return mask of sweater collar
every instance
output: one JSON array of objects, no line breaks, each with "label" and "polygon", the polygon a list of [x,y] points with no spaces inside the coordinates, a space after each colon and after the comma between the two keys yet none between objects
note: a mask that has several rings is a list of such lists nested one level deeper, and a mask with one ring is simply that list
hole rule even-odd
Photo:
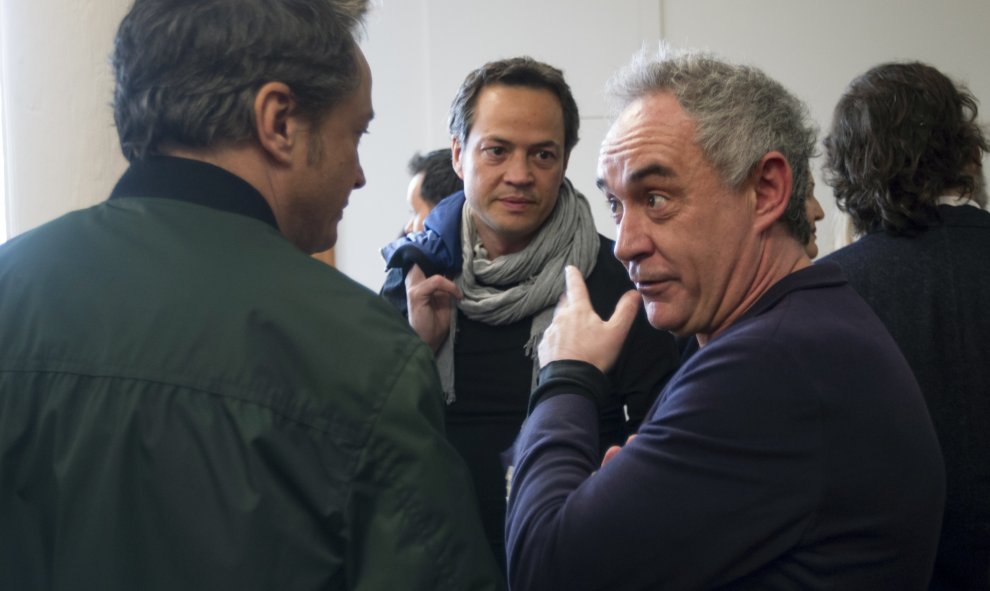
[{"label": "sweater collar", "polygon": [[109,199],[132,198],[162,198],[188,202],[227,212],[248,216],[268,224],[277,230],[278,226],[272,210],[262,195],[244,179],[219,167],[202,161],[168,156],[152,156],[145,159],[132,162],[112,191]]},{"label": "sweater collar", "polygon": [[781,279],[769,288],[757,301],[733,323],[737,324],[747,319],[755,317],[774,307],[787,295],[800,290],[843,285],[847,283],[847,279],[838,264],[831,262],[820,262],[791,273]]}]

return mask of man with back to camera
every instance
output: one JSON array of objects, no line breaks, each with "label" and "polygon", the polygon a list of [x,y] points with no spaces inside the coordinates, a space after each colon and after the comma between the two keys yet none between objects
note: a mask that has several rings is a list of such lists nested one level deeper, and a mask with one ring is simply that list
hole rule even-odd
[{"label": "man with back to camera", "polygon": [[941,445],[946,466],[946,504],[931,590],[990,590],[990,404],[990,311],[981,295],[990,293],[990,216],[981,159],[989,148],[985,132],[977,121],[977,101],[969,91],[929,65],[916,63],[884,63],[855,78],[835,108],[831,129],[825,140],[827,182],[832,186],[839,208],[848,213],[861,239],[823,259],[840,265],[854,288],[870,304],[900,346],[922,389]]},{"label": "man with back to camera", "polygon": [[727,64],[704,54],[662,54],[656,61],[644,55],[615,79],[610,91],[620,113],[604,140],[599,159],[599,182],[618,225],[615,255],[626,264],[654,327],[697,336],[701,347],[670,380],[633,439],[599,467],[596,455],[596,410],[608,387],[602,371],[610,368],[638,307],[635,291],[627,294],[606,323],[589,307],[582,278],[569,267],[566,293],[540,346],[541,379],[515,449],[516,467],[508,503],[507,540],[510,585],[516,590],[647,589],[923,589],[931,573],[943,500],[943,468],[936,439],[915,380],[892,338],[834,265],[811,265],[805,250],[809,229],[804,203],[815,136],[801,102],[755,68]]},{"label": "man with back to camera", "polygon": [[[446,410],[447,436],[471,468],[487,535],[498,559],[503,555],[507,459],[502,453],[509,449],[525,416],[529,392],[534,384],[536,346],[563,290],[562,275],[564,264],[575,264],[587,280],[593,305],[600,314],[610,314],[622,293],[632,287],[621,266],[611,255],[611,242],[596,232],[587,200],[564,178],[569,156],[578,139],[579,116],[576,103],[560,70],[526,57],[489,62],[467,75],[451,106],[449,122],[454,169],[464,181],[465,192],[445,199],[427,218],[424,232],[413,234],[383,249],[390,271],[382,293],[407,314],[413,327],[435,351],[448,403]],[[609,399],[600,410],[599,452],[623,440],[633,431],[662,384],[675,367],[677,355],[670,335],[652,331],[642,315],[636,323],[612,373]],[[463,295],[451,314],[451,299]]]},{"label": "man with back to camera", "polygon": [[416,153],[408,163],[409,172],[412,176],[408,189],[407,198],[412,214],[404,230],[405,234],[423,231],[425,218],[443,199],[463,189],[463,182],[451,166],[452,154],[450,149],[438,149],[423,155]]},{"label": "man with back to camera", "polygon": [[430,351],[387,304],[338,272],[305,255],[332,246],[349,193],[366,182],[356,148],[372,117],[370,69],[353,36],[367,9],[367,0],[204,0],[193,2],[138,0],[121,23],[114,46],[115,116],[122,149],[131,164],[105,203],[67,215],[12,240],[0,252],[0,589],[495,589],[500,576],[485,542],[463,462],[443,436],[441,393]]}]

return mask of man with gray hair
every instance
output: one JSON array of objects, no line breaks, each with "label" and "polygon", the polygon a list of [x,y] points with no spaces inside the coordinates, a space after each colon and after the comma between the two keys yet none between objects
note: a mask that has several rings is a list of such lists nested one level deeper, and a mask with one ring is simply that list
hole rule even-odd
[{"label": "man with gray hair", "polygon": [[633,439],[608,454],[600,467],[594,459],[595,412],[608,385],[604,377],[638,308],[637,292],[629,292],[608,322],[590,310],[581,276],[568,268],[567,291],[540,346],[541,379],[531,398],[531,412],[516,444],[516,469],[510,492],[507,531],[510,581],[514,589],[922,589],[931,573],[944,490],[938,444],[917,385],[890,335],[833,264],[811,266],[804,247],[809,229],[803,210],[815,137],[802,104],[776,82],[752,67],[731,65],[704,54],[685,53],[638,60],[615,79],[611,91],[619,114],[602,144],[598,180],[617,223],[616,256],[625,263],[654,327],[697,336],[700,348],[669,381]]},{"label": "man with gray hair", "polygon": [[486,544],[464,464],[443,436],[441,391],[431,353],[387,304],[337,271],[306,255],[332,247],[349,193],[365,184],[357,146],[372,117],[370,69],[353,36],[367,9],[367,0],[137,0],[119,26],[113,59],[116,81],[114,112],[121,145],[130,165],[106,202],[62,217],[0,246],[0,589],[496,589],[500,576]]}]

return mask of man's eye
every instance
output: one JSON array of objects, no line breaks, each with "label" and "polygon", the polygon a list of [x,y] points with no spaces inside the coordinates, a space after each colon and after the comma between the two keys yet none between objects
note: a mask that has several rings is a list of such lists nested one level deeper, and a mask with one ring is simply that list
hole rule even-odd
[{"label": "man's eye", "polygon": [[607,200],[607,204],[614,221],[617,223],[621,216],[622,210],[622,206],[618,199],[610,196]]},{"label": "man's eye", "polygon": [[648,208],[653,209],[663,207],[668,200],[668,198],[662,195],[650,194],[647,199],[647,204]]},{"label": "man's eye", "polygon": [[506,151],[504,147],[500,146],[494,146],[488,147],[482,150],[492,156],[500,156],[504,155]]},{"label": "man's eye", "polygon": [[542,150],[537,153],[537,157],[541,160],[550,160],[556,157],[555,153],[547,150]]}]

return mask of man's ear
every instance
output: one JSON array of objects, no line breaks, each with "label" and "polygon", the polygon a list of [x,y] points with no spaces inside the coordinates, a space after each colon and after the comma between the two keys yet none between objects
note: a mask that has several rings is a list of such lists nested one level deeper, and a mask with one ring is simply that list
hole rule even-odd
[{"label": "man's ear", "polygon": [[464,178],[461,156],[462,158],[462,146],[458,136],[451,136],[451,146],[452,156],[451,160],[453,168],[458,177],[463,180]]},{"label": "man's ear", "polygon": [[755,215],[756,229],[760,232],[765,231],[782,217],[788,205],[792,190],[792,173],[791,168],[785,156],[779,152],[773,151],[763,156],[757,165],[753,174],[755,195]]},{"label": "man's ear", "polygon": [[255,96],[254,109],[256,133],[259,142],[264,151],[277,162],[287,164],[291,162],[293,151],[298,141],[299,119],[293,115],[296,104],[288,85],[281,82],[268,82],[261,87]]}]

